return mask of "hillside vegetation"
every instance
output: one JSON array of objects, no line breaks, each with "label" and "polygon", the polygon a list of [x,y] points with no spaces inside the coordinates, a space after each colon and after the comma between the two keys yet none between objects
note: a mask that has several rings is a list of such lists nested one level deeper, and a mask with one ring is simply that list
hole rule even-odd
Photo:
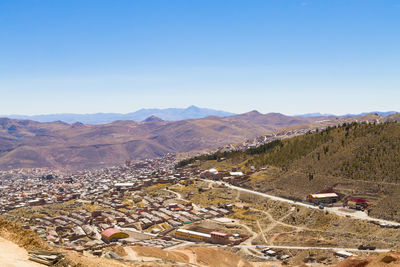
[{"label": "hillside vegetation", "polygon": [[320,132],[310,133],[281,141],[279,140],[254,148],[243,151],[236,151],[212,154],[185,160],[179,163],[178,167],[200,160],[214,160],[225,158],[236,163],[243,163],[245,167],[254,166],[259,168],[267,166],[273,166],[281,168],[285,172],[294,171],[306,173],[311,180],[314,173],[323,174],[359,180],[380,181],[396,183],[400,182],[400,175],[398,171],[400,167],[400,124],[393,122],[387,122],[380,124],[360,124],[356,123],[346,124],[339,127],[330,127]]},{"label": "hillside vegetation", "polygon": [[283,141],[277,146],[271,146],[265,151],[249,159],[246,164],[261,167],[267,165],[272,165],[280,167],[285,170],[294,169],[309,173],[317,172],[335,176],[342,176],[347,178],[356,179],[391,182],[400,183],[400,175],[398,171],[400,167],[400,123],[387,123],[379,124],[360,124],[354,123],[335,128],[329,128],[324,131],[318,133],[308,134]]}]

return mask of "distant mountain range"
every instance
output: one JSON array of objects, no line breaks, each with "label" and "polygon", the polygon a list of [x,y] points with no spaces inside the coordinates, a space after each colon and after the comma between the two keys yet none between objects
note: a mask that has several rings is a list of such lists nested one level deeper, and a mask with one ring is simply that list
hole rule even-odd
[{"label": "distant mountain range", "polygon": [[[39,122],[54,122],[59,121],[71,124],[72,123],[81,122],[79,123],[94,125],[110,123],[117,121],[124,121],[129,120],[139,122],[144,121],[148,119],[152,120],[173,121],[177,121],[191,119],[201,119],[210,116],[227,117],[237,115],[234,113],[224,111],[198,107],[193,105],[186,108],[147,109],[141,109],[134,112],[124,114],[120,113],[104,113],[84,114],[62,113],[58,114],[28,115],[0,115],[0,117],[22,120],[31,120]],[[312,113],[297,115],[297,117],[307,118],[322,117],[352,117],[363,116],[372,113],[387,117],[398,112],[394,111],[382,112],[378,111],[374,111],[372,112],[368,112],[357,114],[352,114],[338,115],[332,114]]]},{"label": "distant mountain range", "polygon": [[28,115],[5,115],[0,117],[5,117],[13,119],[26,120],[33,120],[39,122],[52,122],[61,121],[67,123],[74,123],[79,122],[85,124],[93,124],[91,125],[110,123],[116,121],[123,120],[142,121],[152,116],[153,116],[165,121],[176,121],[190,119],[197,119],[209,116],[214,116],[225,117],[235,115],[234,113],[211,109],[201,108],[194,106],[190,106],[187,108],[178,108],[156,109],[141,109],[135,112],[125,114],[117,113],[106,113],[84,114],[73,114],[69,113],[61,114],[51,114],[27,116]]},{"label": "distant mountain range", "polygon": [[[96,125],[84,124],[79,122],[68,124],[60,121],[43,123],[30,120],[18,120],[6,118],[0,118],[0,169],[5,169],[37,167],[45,167],[61,169],[75,169],[96,168],[118,164],[128,159],[137,159],[150,158],[172,153],[187,152],[219,147],[228,144],[241,142],[272,131],[296,125],[307,125],[321,118],[304,118],[287,116],[277,113],[262,114],[256,111],[226,117],[210,116],[205,118],[174,121],[163,121],[160,117],[172,119],[165,110],[165,114],[152,115],[140,122],[121,120],[106,124]],[[199,108],[191,107],[181,112],[187,116],[199,116]],[[142,118],[153,112],[143,112]]]},{"label": "distant mountain range", "polygon": [[392,115],[398,112],[394,111],[383,112],[377,111],[373,111],[371,112],[366,112],[358,114],[350,114],[340,115],[330,114],[314,113],[310,113],[298,115],[300,117],[308,118],[317,117],[351,117],[364,116],[368,114],[376,114],[380,116],[384,116],[384,117]]}]

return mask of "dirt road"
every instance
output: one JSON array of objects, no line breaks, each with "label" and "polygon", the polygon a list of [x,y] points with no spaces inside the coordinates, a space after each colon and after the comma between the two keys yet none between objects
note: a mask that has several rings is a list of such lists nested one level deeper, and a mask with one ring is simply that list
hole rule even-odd
[{"label": "dirt road", "polygon": [[[284,198],[271,195],[256,191],[232,185],[227,183],[202,179],[204,181],[209,183],[222,184],[232,189],[249,193],[274,200],[298,206],[301,206],[313,209],[317,209],[319,207],[308,204],[294,201]],[[340,208],[330,207],[325,207],[325,211],[341,216],[346,216],[362,220],[375,221],[379,223],[382,223],[390,225],[400,225],[400,223],[370,217],[364,212],[358,211],[351,213],[347,213],[340,210]]]},{"label": "dirt road", "polygon": [[28,254],[26,250],[11,242],[5,239],[0,237],[0,266],[5,267],[43,267],[44,265],[33,262],[28,260]]},{"label": "dirt road", "polygon": [[[360,250],[357,248],[346,248],[326,247],[315,247],[303,246],[305,247],[299,246],[285,246],[255,245],[238,245],[234,247],[243,248],[260,248],[281,249],[302,250],[322,250],[347,251],[358,252],[363,251],[365,250]],[[389,249],[376,249],[369,252],[382,253],[386,253],[392,251]]]}]

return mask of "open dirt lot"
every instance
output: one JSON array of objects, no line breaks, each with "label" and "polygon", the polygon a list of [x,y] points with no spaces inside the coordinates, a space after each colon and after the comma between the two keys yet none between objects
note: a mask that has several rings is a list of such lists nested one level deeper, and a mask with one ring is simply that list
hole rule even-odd
[{"label": "open dirt lot", "polygon": [[13,243],[12,242],[0,237],[0,266],[5,267],[43,267],[43,265],[36,263],[33,262],[28,260],[28,252],[24,249]]},{"label": "open dirt lot", "polygon": [[228,251],[215,248],[201,247],[197,247],[181,248],[167,251],[152,247],[147,247],[134,246],[130,247],[125,248],[128,254],[127,258],[145,262],[155,261],[159,260],[165,262],[177,262],[189,264],[200,267],[204,266],[217,267],[254,267],[252,266],[265,267],[270,266],[270,263],[259,263],[253,264],[238,256]]}]

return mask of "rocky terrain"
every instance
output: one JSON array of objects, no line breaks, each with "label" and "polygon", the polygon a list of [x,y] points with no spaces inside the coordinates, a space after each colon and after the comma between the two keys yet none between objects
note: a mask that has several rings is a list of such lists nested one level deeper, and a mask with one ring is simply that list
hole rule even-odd
[{"label": "rocky terrain", "polygon": [[336,267],[385,267],[400,266],[400,256],[399,252],[391,252],[389,253],[385,253],[381,255],[373,257],[353,257],[349,258],[342,262],[336,265]]}]

